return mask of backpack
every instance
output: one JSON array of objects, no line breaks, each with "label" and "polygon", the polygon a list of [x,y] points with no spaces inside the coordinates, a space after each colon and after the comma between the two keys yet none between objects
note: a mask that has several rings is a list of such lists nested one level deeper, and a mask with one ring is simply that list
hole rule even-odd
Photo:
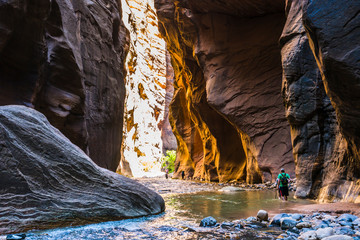
[{"label": "backpack", "polygon": [[280,174],[281,176],[280,177],[280,181],[284,187],[285,186],[288,185],[288,180],[286,176],[286,174]]}]

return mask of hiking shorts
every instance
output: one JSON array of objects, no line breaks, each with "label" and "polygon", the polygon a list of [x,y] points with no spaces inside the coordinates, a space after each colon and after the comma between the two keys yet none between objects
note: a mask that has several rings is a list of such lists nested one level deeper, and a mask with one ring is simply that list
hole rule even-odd
[{"label": "hiking shorts", "polygon": [[283,186],[281,187],[280,187],[279,191],[281,196],[289,196],[288,190],[288,186]]}]

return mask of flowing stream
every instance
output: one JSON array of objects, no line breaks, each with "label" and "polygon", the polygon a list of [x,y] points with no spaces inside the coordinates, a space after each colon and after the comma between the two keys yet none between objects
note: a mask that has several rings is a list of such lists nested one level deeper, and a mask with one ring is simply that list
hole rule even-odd
[{"label": "flowing stream", "polygon": [[42,231],[33,231],[27,233],[27,240],[44,239],[48,240],[53,239],[72,240],[77,239],[102,240],[113,239],[117,240],[124,239],[206,239],[210,238],[217,239],[222,239],[226,235],[233,239],[273,239],[259,236],[253,233],[241,233],[238,238],[226,232],[212,233],[210,228],[206,231],[196,231],[202,218],[209,216],[213,216],[219,222],[228,221],[255,216],[259,209],[267,210],[271,215],[281,212],[293,212],[297,205],[302,204],[310,204],[313,202],[306,200],[296,200],[291,197],[288,202],[284,202],[276,198],[274,190],[259,190],[255,191],[246,191],[226,193],[214,192],[203,192],[188,194],[173,195],[169,194],[164,196],[166,203],[166,212],[156,216],[94,224],[83,226],[62,228]]}]

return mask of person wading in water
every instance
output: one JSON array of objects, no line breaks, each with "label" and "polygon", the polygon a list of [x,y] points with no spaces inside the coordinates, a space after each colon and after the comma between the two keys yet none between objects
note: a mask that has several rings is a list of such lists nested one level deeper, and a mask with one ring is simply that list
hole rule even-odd
[{"label": "person wading in water", "polygon": [[283,200],[287,201],[287,197],[289,196],[288,184],[291,180],[289,175],[286,173],[285,172],[285,171],[282,167],[281,172],[278,176],[276,183],[278,190],[279,188],[279,193]]}]

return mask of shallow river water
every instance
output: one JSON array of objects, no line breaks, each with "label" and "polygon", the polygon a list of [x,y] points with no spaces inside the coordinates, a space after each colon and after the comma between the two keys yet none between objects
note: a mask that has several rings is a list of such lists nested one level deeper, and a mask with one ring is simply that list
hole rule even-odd
[{"label": "shallow river water", "polygon": [[198,228],[201,219],[208,216],[212,216],[219,222],[228,221],[255,216],[259,209],[267,210],[271,214],[282,212],[293,212],[297,205],[311,204],[313,202],[302,200],[296,200],[291,197],[288,202],[284,202],[277,199],[274,191],[266,190],[256,191],[245,191],[228,193],[212,192],[202,192],[189,194],[175,195],[168,194],[164,196],[166,204],[166,212],[156,216],[127,220],[100,223],[83,226],[62,228],[58,229],[42,231],[33,231],[27,233],[27,240],[44,239],[87,239],[91,240],[110,239],[215,239],[271,239],[259,232],[250,229],[235,233],[228,232],[220,229],[216,231],[210,229]]}]

